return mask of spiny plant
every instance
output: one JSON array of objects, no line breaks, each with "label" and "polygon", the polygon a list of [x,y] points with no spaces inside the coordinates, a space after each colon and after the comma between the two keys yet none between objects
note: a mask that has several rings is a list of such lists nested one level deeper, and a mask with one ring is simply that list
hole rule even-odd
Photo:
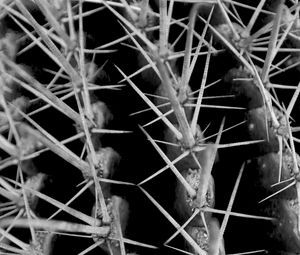
[{"label": "spiny plant", "polygon": [[298,139],[294,134],[299,131],[297,101],[300,90],[299,75],[299,50],[300,26],[298,1],[243,1],[215,0],[205,1],[193,0],[121,1],[93,0],[5,0],[0,3],[1,26],[0,31],[0,102],[1,106],[0,137],[1,158],[0,193],[0,254],[60,254],[67,246],[67,254],[250,254],[254,253],[295,254],[300,253],[299,170]]}]

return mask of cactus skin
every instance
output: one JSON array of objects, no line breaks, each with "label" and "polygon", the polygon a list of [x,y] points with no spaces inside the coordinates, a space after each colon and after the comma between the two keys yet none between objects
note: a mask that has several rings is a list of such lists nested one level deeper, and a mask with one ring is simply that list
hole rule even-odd
[{"label": "cactus skin", "polygon": [[258,108],[264,105],[263,99],[259,89],[254,83],[250,73],[241,67],[239,68],[233,68],[229,70],[226,74],[223,79],[224,85],[226,88],[228,94],[233,94],[235,98],[234,99],[234,105],[247,108],[247,110]]},{"label": "cactus skin", "polygon": [[[228,94],[234,94],[233,105],[246,108],[242,113],[246,124],[241,131],[243,140],[265,140],[261,143],[240,148],[241,157],[239,159],[236,154],[230,155],[230,160],[235,161],[249,159],[247,180],[251,188],[255,187],[254,195],[260,199],[279,190],[284,185],[269,187],[278,181],[279,155],[279,147],[278,136],[288,136],[285,130],[286,126],[275,128],[264,105],[263,98],[252,76],[243,68],[233,68],[227,73],[223,81],[221,90]],[[291,187],[278,195],[263,203],[256,211],[276,218],[268,232],[270,235],[268,249],[271,254],[298,254],[300,250],[297,226],[298,217],[298,204],[295,187]],[[100,247],[108,254],[108,243],[112,244],[113,254],[121,254],[119,243],[110,239],[119,235],[116,225],[121,224],[122,234],[126,234],[125,227],[130,214],[128,203],[124,198],[113,193],[110,183],[103,181],[100,185],[112,218],[111,227],[111,235],[102,239],[105,243]],[[172,191],[176,194],[174,204],[177,215],[183,224],[195,211],[203,206],[213,208],[215,204],[215,196],[222,199],[222,195],[215,194],[214,180],[215,172],[208,179],[208,191],[204,195],[206,200],[204,206],[202,197],[190,197],[181,183],[176,180],[176,188]],[[224,243],[218,251],[215,242],[220,231],[218,220],[211,213],[205,212],[204,216],[208,226],[208,234],[199,214],[185,229],[202,248],[210,254],[225,254]],[[204,149],[195,153],[201,168],[190,154],[175,165],[188,183],[199,193],[202,188],[202,177],[209,167],[210,158],[214,149],[209,143],[197,145]],[[115,171],[119,170],[119,161],[127,160],[122,157],[110,147],[110,142],[108,136],[102,142],[103,134],[91,133],[92,144],[95,148],[96,156],[99,161],[95,164],[98,177],[111,179],[115,178]],[[95,101],[91,106],[93,114],[94,128],[103,129],[113,117],[108,107],[94,96]],[[170,142],[178,146],[166,146],[165,151],[171,161],[186,151],[195,149],[184,147],[182,141],[176,139],[170,129],[160,130],[165,142]],[[154,91],[157,96],[167,97],[163,85],[151,67],[141,75],[142,85],[137,85],[141,88],[151,85],[147,90]],[[214,5],[215,9],[210,24],[228,33],[222,34],[238,49],[242,48],[241,41],[235,41],[228,25],[218,5]],[[195,103],[190,97],[191,91],[199,88],[189,84],[183,96],[178,94],[180,90],[174,82],[174,89],[183,108],[186,118],[190,123],[194,109],[185,105]],[[293,174],[293,165],[291,154],[283,150],[283,164],[281,180],[298,177]],[[18,131],[21,136],[21,149],[26,155],[44,148],[35,141]],[[137,18],[139,13],[135,12],[137,20],[130,20],[131,24],[139,28],[151,42],[156,43],[155,33],[144,32],[158,23],[150,20],[147,25]],[[37,176],[38,171],[31,160],[22,160],[20,165],[27,181]],[[23,93],[16,90],[14,86],[19,84],[12,84],[5,93],[5,99],[10,103],[14,104],[13,99],[21,99],[15,95]],[[55,17],[59,20],[64,17],[66,6],[59,6],[60,0],[54,0],[55,7],[51,11],[55,12]],[[200,15],[206,19],[212,8],[211,3],[201,3],[197,8]],[[2,41],[1,50],[13,60],[18,48],[7,48],[7,42]],[[180,80],[179,69],[177,61],[171,61],[161,58],[169,63],[177,79]],[[137,59],[139,68],[148,64],[143,55],[138,52]],[[295,47],[299,46],[297,40],[289,34],[286,43]],[[25,120],[11,107],[12,117],[18,123]],[[239,35],[247,37],[242,26],[232,23]],[[205,137],[198,126],[195,138],[199,143]],[[9,123],[1,107],[1,124],[1,128]],[[91,172],[83,172],[83,178],[90,182],[93,178]],[[32,1],[21,1],[32,9],[39,10]],[[167,118],[175,125],[179,124],[173,112]],[[142,148],[137,148],[141,153],[148,162],[152,159]],[[293,60],[285,62],[289,65],[299,59],[298,53],[293,53]],[[11,43],[17,38],[8,31],[8,42]],[[169,105],[160,109],[164,114],[172,109]],[[26,103],[17,107],[23,111],[30,106]],[[126,98],[125,103],[117,101],[116,105],[133,104]],[[217,38],[212,44],[219,47],[222,42]],[[153,102],[158,105],[168,100],[157,99]],[[124,175],[129,175],[133,161],[129,163],[130,170],[125,169]],[[101,210],[97,213],[93,212],[92,215],[101,219]],[[84,133],[83,128],[77,127],[77,134]],[[161,189],[172,188],[171,185],[165,183]],[[187,250],[195,254],[194,249],[187,244]],[[236,141],[240,136],[230,137],[230,142]],[[142,168],[147,161],[132,167]],[[146,45],[142,43],[145,51],[152,57]],[[201,125],[203,120],[202,108],[199,121]],[[72,66],[78,68],[76,61],[72,59]],[[130,150],[131,142],[123,146]],[[97,81],[87,79],[89,83],[97,83]],[[224,172],[228,173],[231,169],[223,168]],[[92,184],[91,188],[92,194],[96,187]],[[99,37],[106,37],[102,30]],[[100,241],[99,237],[94,236],[94,241]],[[19,207],[25,207],[22,199]],[[223,50],[228,53],[228,48],[222,46]],[[299,29],[296,23],[292,29]],[[283,24],[282,33],[287,24]],[[135,34],[137,41],[142,42]],[[43,77],[46,72],[40,71]],[[285,16],[291,15],[286,11]],[[146,221],[153,222],[147,217]],[[122,8],[120,12],[125,16]],[[86,144],[85,136],[82,140]],[[214,34],[208,31],[209,36]],[[107,101],[114,100],[110,97]],[[170,49],[170,55],[174,53]],[[248,200],[246,195],[243,199]],[[221,190],[221,186],[216,188]],[[247,194],[248,190],[242,194]]]},{"label": "cactus skin", "polygon": [[[254,183],[248,185],[247,189],[253,190],[251,200],[256,198],[256,201],[268,196],[283,188],[286,184],[279,185],[275,187],[270,186],[278,182],[279,176],[279,153],[278,132],[273,128],[268,111],[264,106],[260,105],[262,102],[258,94],[258,90],[253,82],[241,82],[237,79],[245,77],[244,73],[235,70],[231,70],[231,75],[224,76],[226,84],[232,84],[232,91],[234,91],[238,101],[242,103],[249,110],[244,114],[247,121],[247,130],[243,130],[247,133],[250,140],[264,140],[263,142],[249,147],[254,148],[254,157],[247,157],[251,160],[247,167],[248,174],[245,178],[251,179]],[[297,228],[298,224],[298,202],[296,188],[294,184],[293,186],[283,191],[279,194],[265,201],[256,212],[265,215],[276,218],[273,225],[269,230],[269,240],[268,249],[276,254],[277,252],[296,253],[300,253],[300,236]],[[293,170],[293,162],[291,153],[287,150],[283,152],[281,176],[281,181],[294,177]]]},{"label": "cactus skin", "polygon": [[[299,251],[299,236],[297,228],[297,217],[298,213],[297,204],[297,194],[295,185],[261,203],[259,209],[255,212],[277,219],[272,222],[272,226],[267,230],[268,236],[268,241],[267,248],[275,254],[279,251],[283,252],[298,253]],[[253,190],[251,195],[258,200],[262,199],[278,191],[286,186],[291,182],[273,187],[270,186],[278,182],[279,162],[279,155],[276,153],[269,153],[252,159],[247,168],[248,173],[247,177],[252,179],[257,178],[257,182],[255,184],[251,184],[246,188]],[[293,177],[290,166],[291,161],[288,163],[287,157],[291,159],[290,156],[284,156],[283,161],[281,177],[281,180],[286,180]]]}]

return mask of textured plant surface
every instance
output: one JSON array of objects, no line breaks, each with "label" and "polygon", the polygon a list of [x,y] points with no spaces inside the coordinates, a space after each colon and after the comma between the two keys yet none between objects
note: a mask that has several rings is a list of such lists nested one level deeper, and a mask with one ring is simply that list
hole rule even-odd
[{"label": "textured plant surface", "polygon": [[207,254],[211,255],[267,253],[272,254],[300,254],[300,186],[298,144],[300,73],[300,33],[299,4],[297,0],[284,1],[176,0],[2,0],[0,4],[0,224],[0,254],[183,254]]}]

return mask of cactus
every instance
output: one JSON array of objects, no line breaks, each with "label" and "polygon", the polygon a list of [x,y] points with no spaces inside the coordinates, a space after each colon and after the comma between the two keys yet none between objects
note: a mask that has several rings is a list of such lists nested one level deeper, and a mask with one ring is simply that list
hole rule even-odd
[{"label": "cactus", "polygon": [[300,193],[297,124],[299,85],[299,4],[294,1],[224,1],[104,0],[4,0],[0,5],[0,72],[1,76],[0,107],[0,202],[0,254],[59,254],[68,246],[68,254],[192,254],[211,255],[264,253],[277,254],[300,254],[300,213],[298,204]]}]

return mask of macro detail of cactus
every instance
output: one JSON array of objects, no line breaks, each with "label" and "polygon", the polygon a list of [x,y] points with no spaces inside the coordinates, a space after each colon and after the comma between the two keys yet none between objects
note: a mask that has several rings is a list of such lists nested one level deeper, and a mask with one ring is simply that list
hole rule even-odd
[{"label": "macro detail of cactus", "polygon": [[295,255],[300,253],[300,172],[299,139],[296,135],[299,131],[300,53],[300,6],[298,0],[261,0],[247,1],[209,0],[5,0],[0,3],[0,242],[0,254],[32,254],[36,255],[67,254],[110,254],[115,255],[138,254],[196,254],[207,255],[244,254],[284,254]]}]

